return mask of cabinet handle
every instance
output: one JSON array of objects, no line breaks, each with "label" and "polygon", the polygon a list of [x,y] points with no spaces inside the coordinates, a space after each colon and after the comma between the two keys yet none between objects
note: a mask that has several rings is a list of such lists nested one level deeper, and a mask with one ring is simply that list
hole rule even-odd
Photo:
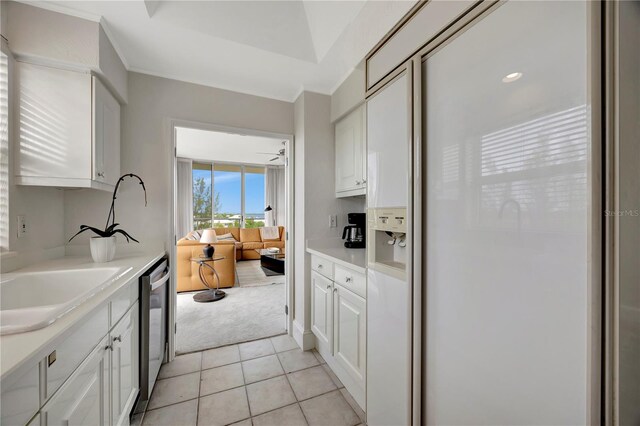
[{"label": "cabinet handle", "polygon": [[368,180],[364,179],[362,181],[363,184],[367,182],[366,181]]},{"label": "cabinet handle", "polygon": [[331,288],[331,285],[327,285],[326,288],[329,289]]},{"label": "cabinet handle", "polygon": [[358,179],[356,182],[356,185],[360,185],[361,183],[360,179],[359,181]]},{"label": "cabinet handle", "polygon": [[322,269],[323,267],[323,265],[322,264],[318,264],[317,268],[318,266],[318,269]]},{"label": "cabinet handle", "polygon": [[334,288],[333,291],[335,293],[339,290],[336,288]]},{"label": "cabinet handle", "polygon": [[347,283],[352,281],[352,278],[350,277],[346,277],[345,279],[345,283],[346,281]]},{"label": "cabinet handle", "polygon": [[116,342],[116,341],[118,342],[122,342],[122,335],[120,335],[118,336],[113,338],[113,341]]},{"label": "cabinet handle", "polygon": [[113,345],[111,344],[104,347],[105,351],[108,350],[114,351],[113,350]]},{"label": "cabinet handle", "polygon": [[104,172],[99,172],[98,171],[97,176],[100,177],[104,178]]}]

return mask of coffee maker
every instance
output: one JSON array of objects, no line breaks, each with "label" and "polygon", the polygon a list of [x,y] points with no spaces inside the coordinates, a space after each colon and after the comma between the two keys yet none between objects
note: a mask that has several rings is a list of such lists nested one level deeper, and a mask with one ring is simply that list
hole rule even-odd
[{"label": "coffee maker", "polygon": [[345,226],[342,237],[345,241],[343,245],[347,248],[366,248],[366,242],[365,234],[366,224],[366,213],[348,213],[348,221],[349,225]]}]

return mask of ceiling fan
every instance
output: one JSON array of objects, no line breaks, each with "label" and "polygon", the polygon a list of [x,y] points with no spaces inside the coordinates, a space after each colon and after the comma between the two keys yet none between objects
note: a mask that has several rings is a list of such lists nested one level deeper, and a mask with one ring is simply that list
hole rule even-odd
[{"label": "ceiling fan", "polygon": [[270,159],[269,161],[275,161],[280,159],[284,159],[285,153],[285,148],[281,148],[277,153],[256,152],[258,153],[256,154],[273,155],[276,157]]}]

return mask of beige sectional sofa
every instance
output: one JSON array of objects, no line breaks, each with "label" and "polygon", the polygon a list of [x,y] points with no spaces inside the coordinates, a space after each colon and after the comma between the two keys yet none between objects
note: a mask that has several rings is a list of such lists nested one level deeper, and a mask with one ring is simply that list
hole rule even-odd
[{"label": "beige sectional sofa", "polygon": [[[256,249],[278,247],[283,254],[285,250],[285,227],[279,226],[279,239],[262,240],[260,228],[238,228],[234,227],[224,228],[214,228],[217,235],[231,234],[234,240],[220,240],[213,245],[217,256],[225,256],[224,260],[215,262],[215,267],[220,277],[220,288],[234,287],[236,281],[235,262],[243,260],[255,260],[261,258]],[[196,240],[182,238],[177,243],[177,292],[200,290],[207,288],[201,283],[198,273],[198,263],[191,262],[191,258],[202,256],[203,243]],[[215,279],[210,271],[206,271],[206,277],[210,283],[216,284]]]}]

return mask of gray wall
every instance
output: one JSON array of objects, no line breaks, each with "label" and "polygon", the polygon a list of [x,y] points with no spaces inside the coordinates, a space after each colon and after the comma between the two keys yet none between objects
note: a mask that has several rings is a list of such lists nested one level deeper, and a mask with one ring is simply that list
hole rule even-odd
[{"label": "gray wall", "polygon": [[[142,242],[169,242],[171,210],[171,149],[172,143],[169,133],[169,119],[177,119],[288,134],[293,134],[293,104],[285,102],[137,73],[129,73],[129,103],[122,107],[121,173],[133,172],[140,175],[146,184],[148,195],[148,206],[144,208],[143,195],[139,186],[132,181],[122,184],[116,207],[117,220],[123,227]],[[65,234],[70,235],[82,224],[103,225],[108,212],[111,194],[94,190],[65,191]],[[72,244],[87,244],[87,236],[73,241]]]},{"label": "gray wall", "polygon": [[640,56],[638,48],[640,41],[640,3],[621,1],[619,5],[619,39],[618,72],[619,86],[617,112],[619,116],[618,129],[618,156],[619,206],[621,215],[617,218],[619,225],[619,239],[618,243],[619,255],[618,273],[619,285],[619,308],[618,317],[619,331],[618,402],[619,424],[623,425],[640,424],[640,192],[638,185],[640,178]]},{"label": "gray wall", "polygon": [[348,113],[363,102],[365,98],[365,64],[363,59],[352,72],[338,87],[331,95],[331,122],[334,122]]},{"label": "gray wall", "polygon": [[[295,291],[294,334],[299,343],[304,343],[305,349],[311,348],[313,340],[310,330],[310,257],[305,251],[307,239],[339,238],[346,221],[346,215],[350,212],[363,212],[365,201],[361,198],[336,199],[335,194],[335,168],[334,129],[330,121],[331,109],[331,96],[304,91],[295,102],[294,116],[295,122],[295,220],[296,224],[295,233],[296,254],[295,263]],[[329,215],[338,215],[338,227],[329,228]],[[299,340],[301,332],[304,336],[303,342]]]},{"label": "gray wall", "polygon": [[[9,104],[8,140],[9,158],[8,165],[9,197],[8,226],[9,224],[8,250],[29,257],[42,250],[62,246],[66,240],[63,231],[64,218],[63,197],[63,191],[53,188],[28,187],[14,185],[13,168],[14,143],[20,123],[17,116],[17,107]],[[9,91],[13,91],[15,78],[13,73],[14,61],[4,41],[1,48],[9,59]],[[19,239],[17,237],[17,215],[25,215],[28,232]],[[3,270],[7,270],[21,264],[12,261],[3,259],[2,264]],[[3,2],[3,17],[5,11]]]},{"label": "gray wall", "polygon": [[3,2],[2,16],[7,16],[7,24],[2,29],[2,34],[9,42],[9,47],[17,58],[65,69],[84,71],[92,70],[103,76],[103,80],[121,102],[127,102],[127,72],[121,60],[101,26],[100,23],[51,11],[37,7],[12,1]]}]

